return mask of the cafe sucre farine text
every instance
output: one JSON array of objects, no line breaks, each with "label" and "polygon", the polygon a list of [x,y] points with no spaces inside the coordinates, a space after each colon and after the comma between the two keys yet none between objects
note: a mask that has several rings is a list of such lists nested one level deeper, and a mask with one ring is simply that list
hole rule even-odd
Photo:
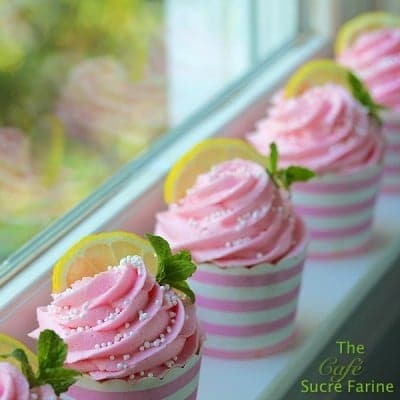
[{"label": "the cafe sucre farine text", "polygon": [[[347,340],[336,340],[337,355],[325,358],[319,365],[318,370],[320,377],[319,382],[312,382],[307,379],[300,379],[300,391],[303,393],[328,393],[332,392],[339,393],[345,392],[354,393],[394,393],[396,388],[392,382],[381,382],[377,380],[363,381],[361,377],[364,367],[364,358],[366,351],[364,344],[354,344]],[[345,362],[342,358],[346,358]]]}]

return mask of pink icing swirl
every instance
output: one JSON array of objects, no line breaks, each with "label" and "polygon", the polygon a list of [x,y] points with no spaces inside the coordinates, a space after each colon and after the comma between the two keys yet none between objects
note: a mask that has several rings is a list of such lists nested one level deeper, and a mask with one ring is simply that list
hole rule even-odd
[{"label": "pink icing swirl", "polygon": [[15,367],[11,364],[6,362],[0,362],[0,400],[54,400],[58,399],[50,385],[44,385],[30,390],[28,382],[24,375]]},{"label": "pink icing swirl", "polygon": [[62,293],[54,296],[53,302],[47,307],[38,308],[37,313],[39,329],[33,332],[32,336],[37,337],[40,330],[52,329],[62,337],[68,345],[67,365],[90,375],[94,380],[101,380],[117,378],[135,380],[149,376],[162,376],[173,366],[181,366],[199,350],[200,337],[194,305],[185,302],[167,287],[160,286],[148,272],[139,256],[132,256],[122,260],[118,267],[114,267],[93,277],[84,278]]},{"label": "pink icing swirl", "polygon": [[328,84],[321,86],[313,87],[300,96],[288,99],[282,98],[276,101],[269,111],[267,117],[258,123],[255,131],[247,136],[250,143],[261,153],[268,155],[270,143],[275,142],[279,149],[281,166],[286,167],[293,164],[307,167],[320,174],[345,172],[359,167],[379,163],[382,157],[383,149],[380,129],[369,117],[367,112],[350,94],[346,89],[341,86],[333,84]]},{"label": "pink icing swirl", "polygon": [[168,210],[157,214],[156,232],[167,239],[173,249],[189,249],[197,262],[207,262],[211,261],[217,265],[234,267],[249,266],[266,262],[275,262],[289,254],[305,236],[299,227],[299,220],[295,215],[286,193],[279,191],[269,178],[262,166],[253,162],[239,159],[234,159],[217,165],[209,172],[198,176],[195,185],[179,203],[171,206]]},{"label": "pink icing swirl", "polygon": [[338,61],[354,70],[364,81],[369,88],[376,102],[400,112],[400,28],[391,28],[367,32],[359,36],[352,46],[347,49],[338,57]]}]

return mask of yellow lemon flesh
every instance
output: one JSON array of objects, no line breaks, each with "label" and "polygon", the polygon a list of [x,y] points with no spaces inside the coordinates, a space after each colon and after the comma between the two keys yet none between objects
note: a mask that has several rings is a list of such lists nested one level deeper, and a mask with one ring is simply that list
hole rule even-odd
[{"label": "yellow lemon flesh", "polygon": [[132,233],[116,231],[90,235],[84,238],[67,251],[65,255],[55,264],[53,271],[53,292],[60,292],[69,287],[72,283],[85,277],[89,277],[106,270],[108,266],[114,266],[119,265],[119,261],[126,256],[138,255],[142,257],[147,268],[155,276],[157,272],[157,259],[154,250],[148,241]]},{"label": "yellow lemon flesh", "polygon": [[372,12],[368,13],[362,14],[346,22],[340,29],[335,42],[335,49],[336,55],[340,55],[345,49],[349,48],[362,33],[385,28],[396,28],[400,27],[400,17],[386,12]]},{"label": "yellow lemon flesh", "polygon": [[176,162],[170,171],[166,179],[164,187],[164,196],[165,200],[168,204],[173,203],[184,197],[186,193],[194,184],[198,175],[207,172],[215,165],[221,162],[237,158],[254,161],[264,166],[267,166],[267,158],[257,153],[253,147],[242,140],[231,138],[212,138],[203,141],[196,145]]},{"label": "yellow lemon flesh", "polygon": [[[36,355],[31,351],[23,344],[17,340],[5,334],[0,333],[0,355],[6,355],[11,353],[17,348],[24,350],[27,356],[29,362],[32,367],[36,372],[38,364]],[[20,369],[20,363],[16,360],[11,357],[6,359],[0,359],[0,362],[8,362]]]},{"label": "yellow lemon flesh", "polygon": [[322,85],[329,82],[338,84],[346,88],[351,92],[351,88],[348,81],[349,69],[341,66],[332,60],[328,59],[320,59],[318,60],[313,60],[305,64],[297,70],[287,83],[284,89],[284,93],[286,98],[296,97],[313,87]]}]

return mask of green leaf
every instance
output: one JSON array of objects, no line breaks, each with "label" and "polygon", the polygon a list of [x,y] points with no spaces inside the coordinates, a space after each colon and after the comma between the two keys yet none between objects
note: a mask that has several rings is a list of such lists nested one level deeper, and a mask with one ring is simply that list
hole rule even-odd
[{"label": "green leaf", "polygon": [[299,182],[304,182],[309,180],[313,178],[316,174],[312,171],[306,168],[299,166],[290,166],[285,170],[286,180],[286,181],[289,187],[292,183]]},{"label": "green leaf", "polygon": [[53,388],[56,394],[59,395],[64,392],[66,392],[71,385],[75,383],[77,379],[82,374],[79,372],[74,370],[61,367],[55,368],[46,368],[40,371],[39,378],[40,384],[50,384]]},{"label": "green leaf", "polygon": [[38,344],[38,354],[39,372],[48,368],[62,367],[66,358],[67,354],[67,346],[59,336],[53,331],[48,329],[41,332],[39,337]]},{"label": "green leaf", "polygon": [[158,261],[158,270],[156,280],[160,285],[167,284],[185,293],[194,301],[194,295],[188,284],[184,281],[196,271],[196,264],[192,262],[192,258],[190,252],[187,250],[182,250],[174,254],[173,254],[167,241],[161,237],[150,234],[146,234],[146,238],[149,240],[157,255]]},{"label": "green leaf", "polygon": [[[165,271],[165,279],[169,281],[183,281],[190,277],[196,270],[196,265],[191,261],[191,257],[189,252],[186,251],[175,254],[175,255],[167,258],[164,265]],[[190,256],[187,259],[187,253]]]},{"label": "green leaf", "polygon": [[169,244],[165,239],[159,236],[150,234],[151,233],[147,233],[145,236],[149,241],[156,253],[158,257],[158,258],[163,260],[169,256],[173,255],[172,254]]},{"label": "green leaf", "polygon": [[0,358],[9,358],[11,357],[17,360],[20,364],[22,373],[24,374],[27,379],[29,383],[30,387],[36,386],[36,378],[33,370],[31,366],[24,350],[19,348],[16,348],[11,354],[5,355],[1,355]]},{"label": "green leaf", "polygon": [[186,281],[181,281],[171,282],[169,281],[165,283],[167,283],[172,287],[182,292],[187,295],[190,299],[193,304],[195,301],[195,295],[193,291],[191,289]]},{"label": "green leaf", "polygon": [[268,159],[267,168],[268,172],[273,175],[275,174],[278,169],[279,157],[278,150],[276,145],[273,141],[270,145],[270,155]]},{"label": "green leaf", "polygon": [[381,119],[379,115],[379,111],[387,107],[382,105],[375,102],[370,94],[369,90],[367,88],[363,83],[353,72],[349,71],[348,74],[348,79],[352,94],[360,103],[368,109],[370,115],[380,124],[382,123]]}]

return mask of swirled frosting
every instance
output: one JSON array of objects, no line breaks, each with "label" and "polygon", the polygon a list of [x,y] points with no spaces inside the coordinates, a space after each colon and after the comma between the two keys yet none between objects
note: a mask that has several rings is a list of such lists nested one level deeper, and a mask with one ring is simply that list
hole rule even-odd
[{"label": "swirled frosting", "polygon": [[174,250],[189,249],[196,262],[212,262],[217,265],[230,267],[249,266],[266,262],[276,262],[289,253],[304,238],[304,234],[298,226],[298,220],[293,211],[286,192],[279,191],[261,165],[240,159],[235,159],[216,165],[207,173],[199,175],[193,187],[179,203],[171,205],[168,210],[157,214],[156,232],[167,239]]},{"label": "swirled frosting", "polygon": [[88,277],[76,282],[64,292],[54,296],[53,302],[47,307],[38,308],[37,315],[39,326],[31,335],[36,338],[41,330],[51,329],[61,336],[68,345],[68,353],[66,363],[72,368],[88,374],[95,380],[102,380],[116,378],[134,380],[149,376],[162,376],[170,367],[182,365],[199,350],[200,336],[194,306],[184,301],[166,286],[160,286],[148,272],[139,256],[132,256],[122,260],[119,266],[112,268],[93,277]]},{"label": "swirled frosting", "polygon": [[11,364],[6,362],[0,362],[0,400],[54,400],[58,399],[50,385],[44,385],[30,390],[28,382],[25,376],[15,367]]},{"label": "swirled frosting", "polygon": [[348,48],[338,57],[338,61],[352,69],[362,78],[370,90],[375,101],[397,111],[400,111],[400,28],[383,29],[367,32],[359,36],[352,46]]},{"label": "swirled frosting", "polygon": [[367,111],[352,96],[346,89],[341,86],[333,84],[327,84],[311,88],[298,97],[287,99],[282,97],[275,100],[266,117],[257,124],[256,131],[246,136],[249,141],[260,153],[268,155],[270,143],[275,142],[279,149],[281,166],[286,167],[290,165],[301,165],[311,169],[320,174],[344,172],[363,166],[380,162],[383,151],[380,128],[369,118]]}]

